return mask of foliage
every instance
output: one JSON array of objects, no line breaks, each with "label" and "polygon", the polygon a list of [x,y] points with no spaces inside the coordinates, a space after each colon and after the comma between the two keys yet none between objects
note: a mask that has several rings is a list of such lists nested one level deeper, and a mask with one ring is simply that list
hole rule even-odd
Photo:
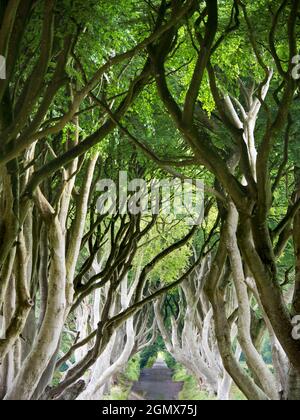
[{"label": "foliage", "polygon": [[212,397],[206,392],[200,390],[199,386],[195,377],[189,375],[183,367],[177,364],[175,367],[174,381],[179,382],[183,382],[183,386],[182,390],[179,395],[179,400],[193,401],[194,400],[212,400],[216,399]]},{"label": "foliage", "polygon": [[[81,337],[74,312],[82,302],[92,307],[95,289],[108,285],[113,296],[106,301],[118,312],[119,286],[127,274],[131,286],[140,269],[147,268],[141,292],[132,298],[134,302],[181,278],[201,251],[213,259],[215,255],[230,254],[228,243],[221,238],[231,202],[236,205],[241,223],[234,235],[246,277],[250,274],[259,291],[262,308],[255,294],[250,303],[258,321],[266,316],[289,359],[292,367],[297,365],[299,349],[290,334],[292,316],[299,311],[299,209],[296,205],[299,198],[299,83],[291,79],[291,60],[300,46],[299,27],[299,2],[255,0],[213,2],[218,16],[215,32],[208,25],[211,1],[193,2],[180,19],[176,18],[176,7],[184,5],[181,1],[89,0],[1,2],[0,11],[0,55],[7,55],[7,79],[0,81],[0,276],[1,290],[0,313],[4,315],[9,337],[0,343],[2,360],[12,361],[20,370],[11,393],[25,393],[29,399],[39,387],[42,373],[53,372],[50,361],[68,352]],[[140,242],[138,234],[130,236],[133,218],[105,217],[99,220],[95,209],[98,196],[96,185],[100,179],[108,178],[117,181],[122,170],[127,170],[130,179],[143,177],[149,185],[152,179],[179,178],[203,179],[206,186],[205,219],[191,240],[149,268],[149,264],[166,249],[187,235],[190,227],[178,217],[160,215]],[[166,349],[160,336],[154,344],[130,360],[117,388],[112,391],[111,398],[122,399],[128,396],[128,383],[138,379],[141,368],[151,367],[159,353]],[[171,355],[165,355],[167,364],[176,371],[175,378],[184,382],[181,398],[207,400],[207,395],[199,391],[196,381],[177,365]],[[89,354],[98,354],[100,350],[89,346],[105,348],[107,335],[102,333],[101,328],[113,329],[118,322],[107,323],[114,312],[106,306],[96,336],[88,342]],[[254,123],[252,149],[245,143],[250,115],[244,116],[255,100],[261,104],[261,87],[269,87],[269,92]],[[165,322],[168,326],[180,300],[179,291],[173,288],[167,295],[164,311]],[[57,388],[64,377],[63,372],[76,361],[73,353],[48,382]],[[110,252],[107,268],[90,278],[96,259]],[[260,352],[268,368],[272,361],[271,342],[266,335]],[[33,337],[26,337],[30,306],[34,307]],[[87,192],[85,173],[95,155],[97,159]],[[134,228],[139,234],[152,219],[144,215]],[[223,273],[234,264],[224,257],[223,266],[211,264]],[[233,291],[230,274],[222,286],[222,290]],[[93,313],[84,334],[90,334],[95,327]],[[241,359],[246,372],[253,376],[244,352]],[[237,111],[232,116],[225,101],[230,99]],[[202,42],[211,30],[213,38],[211,46]],[[152,322],[153,312],[150,304],[143,308]],[[20,361],[14,361],[16,342],[19,346]],[[258,160],[250,163],[253,147],[258,153]],[[269,85],[265,84],[271,68],[274,72]],[[39,368],[29,369],[25,363],[40,364]],[[167,23],[168,27],[157,36],[157,30]],[[233,399],[243,399],[233,388]],[[87,357],[83,364],[88,370],[91,366]],[[212,293],[211,302],[218,298],[220,293]],[[199,63],[203,71],[194,72]],[[189,99],[194,103],[189,114]],[[295,288],[293,303],[289,297]],[[213,285],[220,287],[220,277]],[[60,307],[55,314],[51,307]]]},{"label": "foliage", "polygon": [[133,382],[138,381],[138,380],[140,376],[141,355],[139,354],[136,355],[130,359],[125,370],[124,374],[125,376],[128,380]]}]

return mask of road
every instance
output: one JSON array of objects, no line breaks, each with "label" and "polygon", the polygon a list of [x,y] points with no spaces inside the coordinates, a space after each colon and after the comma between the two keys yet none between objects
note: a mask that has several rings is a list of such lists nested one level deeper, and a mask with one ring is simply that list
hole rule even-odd
[{"label": "road", "polygon": [[177,400],[180,392],[182,388],[182,383],[178,382],[174,382],[172,379],[172,372],[167,366],[164,360],[158,359],[151,369],[144,369],[141,374],[140,379],[133,387],[131,400],[140,400],[138,399],[155,401],[164,400]]}]

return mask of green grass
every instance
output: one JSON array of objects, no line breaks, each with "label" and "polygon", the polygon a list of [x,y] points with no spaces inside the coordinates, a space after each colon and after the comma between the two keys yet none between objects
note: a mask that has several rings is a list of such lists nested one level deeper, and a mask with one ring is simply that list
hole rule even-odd
[{"label": "green grass", "polygon": [[104,395],[104,400],[111,400],[116,401],[121,400],[119,401],[124,401],[128,400],[130,391],[130,387],[126,388],[122,387],[124,386],[120,384],[120,385],[113,387],[110,394],[105,396]]},{"label": "green grass", "polygon": [[155,355],[149,358],[145,367],[148,368],[152,368],[157,359],[157,355]]},{"label": "green grass", "polygon": [[138,381],[140,376],[140,355],[138,354],[131,359],[128,363],[123,373],[119,374],[117,378],[118,384],[112,388],[110,394],[105,396],[104,399],[105,400],[125,401],[129,399],[130,391],[131,393],[132,383]]},{"label": "green grass", "polygon": [[129,361],[129,362],[125,370],[125,376],[129,381],[134,382],[138,381],[141,373],[140,365],[141,359],[140,361],[140,356],[139,354],[135,356]]},{"label": "green grass", "polygon": [[[202,401],[209,400],[213,401],[218,399],[207,392],[201,390],[197,382],[196,378],[188,374],[186,370],[181,366],[177,364],[175,367],[174,381],[179,382],[184,382],[183,388],[179,396],[179,400],[192,400],[190,401],[197,400]],[[231,395],[230,399],[236,401],[242,401],[247,399],[240,390],[234,385],[233,386],[231,391]]]},{"label": "green grass", "polygon": [[176,364],[174,377],[174,381],[179,382],[184,382],[183,388],[179,395],[179,400],[187,400],[194,401],[201,400],[199,401],[211,400],[215,400],[215,398],[211,396],[206,391],[201,391],[197,382],[196,378],[188,374],[184,368]]},{"label": "green grass", "polygon": [[[140,368],[141,358],[139,354],[130,360],[124,372],[118,375],[117,382],[118,384],[111,389],[110,395],[104,397],[105,400],[125,401],[129,399],[130,394],[133,382],[138,381],[140,376]],[[211,401],[218,399],[207,392],[200,389],[199,385],[195,377],[189,374],[184,367],[179,364],[175,364],[173,380],[176,382],[183,382],[183,388],[179,395],[179,400],[184,401]],[[231,400],[239,401],[246,400],[246,398],[238,388],[234,385],[231,391]],[[147,367],[151,368],[153,364],[157,359],[157,356],[165,358],[164,354],[160,353],[157,355],[153,356],[148,359]]]},{"label": "green grass", "polygon": [[117,377],[117,385],[116,385],[112,387],[109,395],[105,395],[103,399],[106,400],[119,400],[124,401],[128,400],[132,385],[132,381],[127,377],[126,370],[124,373],[120,373]]}]

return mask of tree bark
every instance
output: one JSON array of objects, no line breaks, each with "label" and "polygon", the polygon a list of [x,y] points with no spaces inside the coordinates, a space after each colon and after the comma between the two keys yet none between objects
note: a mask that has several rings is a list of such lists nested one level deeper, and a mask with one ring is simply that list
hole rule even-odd
[{"label": "tree bark", "polygon": [[60,224],[56,216],[51,216],[51,220],[49,223],[49,238],[52,260],[49,275],[49,288],[47,309],[43,323],[30,353],[25,360],[21,369],[12,385],[10,387],[5,397],[5,400],[30,400],[44,372],[57,348],[60,338],[65,319],[66,301],[65,293],[66,279],[66,271],[64,262],[65,254],[65,243]]}]

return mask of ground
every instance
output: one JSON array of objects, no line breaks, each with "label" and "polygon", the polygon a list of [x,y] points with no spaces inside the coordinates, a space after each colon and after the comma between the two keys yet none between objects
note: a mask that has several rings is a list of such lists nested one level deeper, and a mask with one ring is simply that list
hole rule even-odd
[{"label": "ground", "polygon": [[173,372],[169,369],[163,359],[159,358],[151,369],[144,369],[141,374],[139,381],[135,383],[132,389],[132,400],[140,399],[149,400],[177,400],[183,384],[180,382],[174,382],[172,379]]}]

